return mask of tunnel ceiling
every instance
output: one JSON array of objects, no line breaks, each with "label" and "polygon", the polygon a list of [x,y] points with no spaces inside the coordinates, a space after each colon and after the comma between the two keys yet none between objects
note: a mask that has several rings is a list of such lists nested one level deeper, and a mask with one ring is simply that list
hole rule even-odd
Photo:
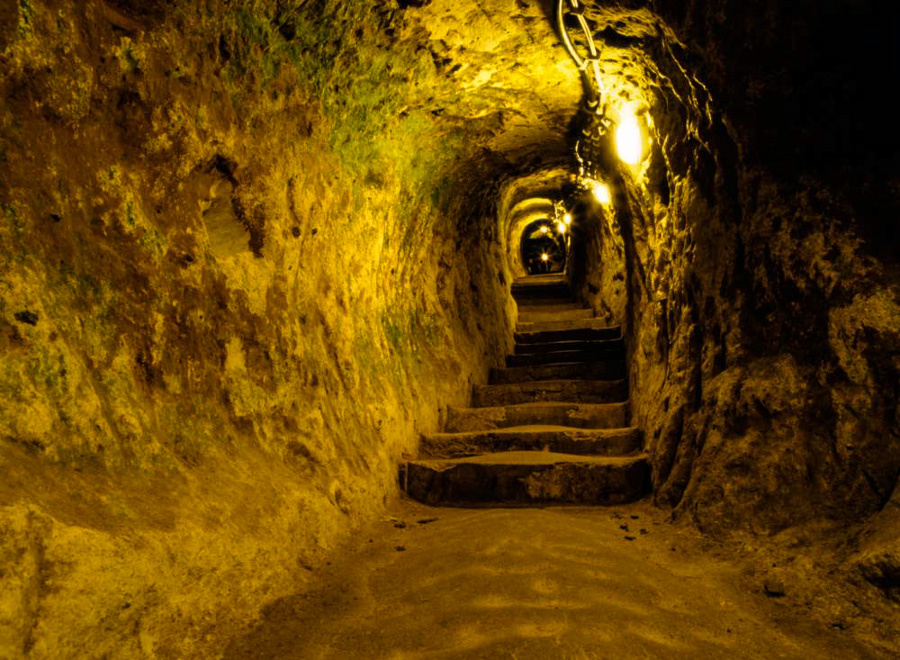
[{"label": "tunnel ceiling", "polygon": [[566,134],[581,94],[581,83],[572,62],[560,44],[546,6],[512,0],[489,2],[435,0],[406,10],[410,34],[427,34],[428,44],[440,69],[459,93],[448,99],[435,99],[436,110],[450,121],[469,121],[490,118],[483,137],[485,146],[500,153],[513,164],[560,161],[568,155]]},{"label": "tunnel ceiling", "polygon": [[[486,3],[469,1],[435,0],[405,10],[409,36],[427,34],[428,44],[439,67],[459,93],[452,98],[435,98],[433,112],[455,122],[485,121],[483,145],[501,154],[514,167],[529,173],[545,168],[549,178],[559,178],[558,165],[573,167],[570,127],[582,97],[582,84],[576,67],[564,48],[556,31],[555,1],[545,0],[539,3],[514,0]],[[586,14],[598,43],[603,45],[601,66],[607,93],[612,97],[642,102],[655,74],[648,75],[647,59],[640,50],[641,44],[662,34],[661,21],[646,9],[590,6]]]}]

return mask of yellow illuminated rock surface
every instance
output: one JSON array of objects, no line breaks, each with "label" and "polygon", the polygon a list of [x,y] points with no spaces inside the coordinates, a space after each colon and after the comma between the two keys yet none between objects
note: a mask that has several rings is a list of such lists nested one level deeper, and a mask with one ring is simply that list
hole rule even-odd
[{"label": "yellow illuminated rock surface", "polygon": [[[437,431],[510,350],[516,311],[509,294],[524,229],[575,188],[571,130],[582,92],[578,74],[554,32],[552,4],[518,0],[286,1],[20,0],[0,4],[0,658],[207,658],[249,647],[251,626],[274,625],[265,607],[321,587],[323,566],[393,566],[405,556],[427,592],[442,579],[425,557],[446,545],[467,604],[494,613],[561,589],[569,604],[584,602],[580,586],[564,582],[580,561],[540,529],[571,528],[574,548],[622,541],[606,533],[608,513],[523,512],[535,538],[490,537],[516,526],[510,512],[453,512],[414,532],[433,545],[398,553],[376,544],[370,559],[341,554],[398,496],[397,466],[418,449],[420,434]],[[751,3],[588,3],[585,14],[603,48],[601,71],[611,104],[647,108],[648,154],[639,169],[604,163],[613,204],[569,198],[575,286],[594,324],[620,324],[627,339],[631,414],[653,466],[654,504],[714,539],[737,537],[749,548],[776,546],[796,558],[786,574],[831,575],[856,622],[843,637],[826,630],[792,637],[737,589],[725,610],[750,607],[746,635],[820,657],[834,640],[858,634],[879,643],[898,634],[900,586],[900,406],[900,286],[898,282],[896,137],[869,114],[884,105],[877,63],[895,22],[877,19],[871,2],[850,3],[839,17],[775,1],[763,16]],[[656,574],[676,591],[648,586],[637,559],[614,550],[641,589],[610,594],[625,631],[602,624],[599,637],[631,634],[649,649],[743,649],[717,627],[713,639],[678,627],[679,599],[697,572],[681,562]],[[478,539],[478,556],[493,562],[516,542],[527,542],[521,562],[562,563],[499,594],[470,592],[473,567],[460,566],[464,542]],[[542,651],[573,628],[557,616],[498,620]],[[503,642],[503,634],[457,610],[448,627],[469,646],[447,650],[463,654]],[[417,640],[422,612],[366,602]],[[733,569],[711,568],[715,577],[690,615],[699,623]],[[612,561],[592,553],[593,569],[609,576]],[[335,618],[317,604],[301,621]],[[636,623],[644,611],[659,614],[659,627]]]}]

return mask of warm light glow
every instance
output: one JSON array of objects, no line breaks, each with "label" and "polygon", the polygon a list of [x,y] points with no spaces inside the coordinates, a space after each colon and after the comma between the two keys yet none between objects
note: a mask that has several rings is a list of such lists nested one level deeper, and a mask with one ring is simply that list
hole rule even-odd
[{"label": "warm light glow", "polygon": [[600,182],[593,182],[591,185],[591,190],[596,200],[601,204],[606,205],[611,202],[611,195],[608,186]]},{"label": "warm light glow", "polygon": [[542,225],[540,228],[541,233],[545,233],[544,234],[548,233],[549,229],[549,227],[545,225]]},{"label": "warm light glow", "polygon": [[566,213],[564,216],[563,220],[565,224],[566,225],[570,225],[572,222],[572,216],[570,213]]},{"label": "warm light glow", "polygon": [[633,109],[629,104],[622,108],[615,134],[616,143],[618,155],[622,161],[630,165],[636,165],[640,163],[643,150],[641,131]]},{"label": "warm light glow", "polygon": [[557,222],[557,230],[558,230],[560,234],[564,234],[566,230],[566,225],[562,222]]},{"label": "warm light glow", "polygon": [[546,262],[547,261],[549,260],[549,255],[546,253],[542,253],[541,257],[542,261]]}]

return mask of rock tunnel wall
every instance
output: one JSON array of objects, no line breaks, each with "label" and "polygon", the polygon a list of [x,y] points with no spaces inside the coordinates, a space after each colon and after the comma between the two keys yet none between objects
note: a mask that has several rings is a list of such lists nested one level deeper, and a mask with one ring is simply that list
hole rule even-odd
[{"label": "rock tunnel wall", "polygon": [[[441,405],[462,402],[509,342],[510,216],[521,195],[549,195],[566,146],[562,138],[577,101],[578,78],[551,29],[552,3],[261,1],[237,3],[20,0],[0,7],[0,462],[0,651],[12,657],[74,655],[83,647],[116,657],[201,657],[215,652],[214,630],[249,621],[261,604],[298,587],[335,544],[396,491],[395,463],[441,420]],[[862,564],[869,580],[887,587],[900,576],[897,530],[898,402],[897,132],[882,130],[880,64],[895,61],[888,18],[870,2],[846,2],[825,10],[815,3],[657,2],[605,5],[591,16],[612,56],[610,72],[649,99],[654,143],[647,171],[612,170],[615,213],[586,208],[584,291],[601,316],[624,324],[629,338],[634,413],[653,457],[657,500],[712,533],[740,528],[768,532],[822,517],[846,522],[882,510]]]},{"label": "rock tunnel wall", "polygon": [[471,199],[452,192],[486,176],[471,160],[464,130],[438,136],[424,98],[444,93],[433,54],[413,39],[401,13],[374,2],[135,3],[23,0],[0,14],[0,261],[0,657],[76,657],[87,647],[92,657],[208,657],[216,651],[214,632],[251,622],[261,604],[299,587],[337,542],[396,493],[396,466],[405,452],[414,452],[419,432],[438,428],[444,405],[466,402],[470,386],[501,358],[507,334],[506,295],[491,198]]},{"label": "rock tunnel wall", "polygon": [[573,233],[573,262],[584,265],[574,273],[573,287],[580,291],[583,299],[594,311],[596,317],[604,320],[611,325],[618,325],[626,329],[629,321],[629,281],[626,254],[625,234],[620,223],[622,219],[614,210],[599,204],[589,196],[585,196],[574,208],[574,215],[577,219]]},{"label": "rock tunnel wall", "polygon": [[[897,135],[886,135],[879,121],[877,94],[879,67],[897,57],[873,3],[853,3],[823,12],[817,6],[767,2],[763,8],[732,3],[653,3],[664,20],[656,34],[629,34],[626,19],[607,44],[630,43],[629,59],[644,62],[653,141],[649,165],[639,176],[623,167],[610,171],[628,279],[633,409],[653,457],[656,499],[711,533],[743,529],[768,533],[815,519],[857,521],[886,507],[890,516],[900,464],[899,362],[900,288],[897,264],[897,172],[889,154],[896,153]],[[600,315],[608,313],[598,303],[610,287],[594,270],[600,297],[586,290]],[[841,26],[849,19],[859,29],[848,36]],[[642,9],[633,24],[652,22]]]}]

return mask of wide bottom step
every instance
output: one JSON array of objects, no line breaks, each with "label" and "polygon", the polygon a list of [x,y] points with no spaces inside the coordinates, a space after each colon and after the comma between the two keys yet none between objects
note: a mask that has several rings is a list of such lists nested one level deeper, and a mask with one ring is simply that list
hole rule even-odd
[{"label": "wide bottom step", "polygon": [[650,467],[645,455],[630,457],[611,457],[577,456],[547,452],[506,452],[459,459],[420,460],[407,462],[401,475],[407,494],[426,504],[457,506],[533,506],[563,504],[620,504],[637,500],[650,492]]}]

